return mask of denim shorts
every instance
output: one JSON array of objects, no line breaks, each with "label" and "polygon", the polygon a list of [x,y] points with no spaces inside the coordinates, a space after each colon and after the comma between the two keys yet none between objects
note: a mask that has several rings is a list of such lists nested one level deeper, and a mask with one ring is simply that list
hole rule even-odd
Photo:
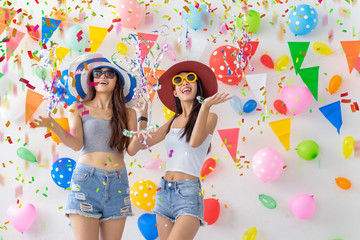
[{"label": "denim shorts", "polygon": [[204,216],[204,209],[203,196],[201,192],[201,184],[199,179],[188,180],[182,181],[167,181],[162,178],[159,184],[157,193],[156,194],[156,201],[155,206],[152,212],[156,214],[166,218],[175,223],[178,217],[184,215],[189,215],[194,217],[200,220],[200,226],[204,226],[208,224],[203,220]]},{"label": "denim shorts", "polygon": [[67,217],[71,214],[79,214],[88,217],[95,218],[99,218],[101,222],[111,219],[115,219],[133,215],[131,207],[129,192],[129,183],[126,168],[109,171],[93,167],[83,163],[77,163],[71,179],[71,190],[69,194],[65,213]]}]

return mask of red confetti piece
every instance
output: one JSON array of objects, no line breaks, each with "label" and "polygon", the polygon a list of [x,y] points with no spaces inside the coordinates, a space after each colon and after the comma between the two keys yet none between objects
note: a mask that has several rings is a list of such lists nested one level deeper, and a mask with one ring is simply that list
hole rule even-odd
[{"label": "red confetti piece", "polygon": [[348,96],[348,92],[344,93],[343,93],[339,96],[343,97]]},{"label": "red confetti piece", "polygon": [[356,112],[355,108],[353,104],[350,105],[351,109],[352,112]]},{"label": "red confetti piece", "polygon": [[110,32],[114,27],[113,23],[108,29],[107,31]]},{"label": "red confetti piece", "polygon": [[45,139],[51,136],[51,132],[47,133],[45,136],[44,134]]},{"label": "red confetti piece", "polygon": [[357,102],[355,102],[353,103],[356,110],[357,111],[359,111],[359,106]]},{"label": "red confetti piece", "polygon": [[81,114],[83,115],[81,116],[89,114],[89,110],[85,110],[87,111],[83,111]]},{"label": "red confetti piece", "polygon": [[28,51],[28,56],[29,54],[30,59],[33,59],[33,55],[31,51]]},{"label": "red confetti piece", "polygon": [[13,143],[10,136],[8,136],[7,139],[7,140],[11,145]]},{"label": "red confetti piece", "polygon": [[341,103],[351,103],[351,99],[343,99],[342,98]]},{"label": "red confetti piece", "polygon": [[0,62],[1,62],[5,59],[5,55],[4,55],[0,58]]}]

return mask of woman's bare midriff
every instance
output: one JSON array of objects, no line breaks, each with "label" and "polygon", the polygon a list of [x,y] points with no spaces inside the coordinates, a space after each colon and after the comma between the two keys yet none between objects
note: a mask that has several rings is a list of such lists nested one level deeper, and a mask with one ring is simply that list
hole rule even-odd
[{"label": "woman's bare midriff", "polygon": [[105,170],[110,171],[126,167],[125,164],[123,157],[121,157],[115,154],[106,152],[92,152],[82,155],[77,161],[94,167],[97,168]]},{"label": "woman's bare midriff", "polygon": [[193,176],[182,172],[172,171],[167,171],[164,176],[164,180],[169,181],[181,181],[197,179],[198,177]]}]

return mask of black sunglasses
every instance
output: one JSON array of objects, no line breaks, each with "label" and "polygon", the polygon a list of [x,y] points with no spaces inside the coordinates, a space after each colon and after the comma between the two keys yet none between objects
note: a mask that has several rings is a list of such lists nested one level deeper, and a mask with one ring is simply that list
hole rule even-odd
[{"label": "black sunglasses", "polygon": [[113,79],[115,76],[116,72],[112,70],[106,70],[104,71],[100,69],[96,69],[95,71],[94,69],[92,73],[94,78],[99,78],[104,74],[107,79]]}]

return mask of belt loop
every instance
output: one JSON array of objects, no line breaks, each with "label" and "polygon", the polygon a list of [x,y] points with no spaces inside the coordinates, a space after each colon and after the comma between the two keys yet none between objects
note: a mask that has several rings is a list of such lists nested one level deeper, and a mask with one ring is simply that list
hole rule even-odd
[{"label": "belt loop", "polygon": [[90,176],[93,176],[95,169],[95,167],[92,167],[90,172]]}]

